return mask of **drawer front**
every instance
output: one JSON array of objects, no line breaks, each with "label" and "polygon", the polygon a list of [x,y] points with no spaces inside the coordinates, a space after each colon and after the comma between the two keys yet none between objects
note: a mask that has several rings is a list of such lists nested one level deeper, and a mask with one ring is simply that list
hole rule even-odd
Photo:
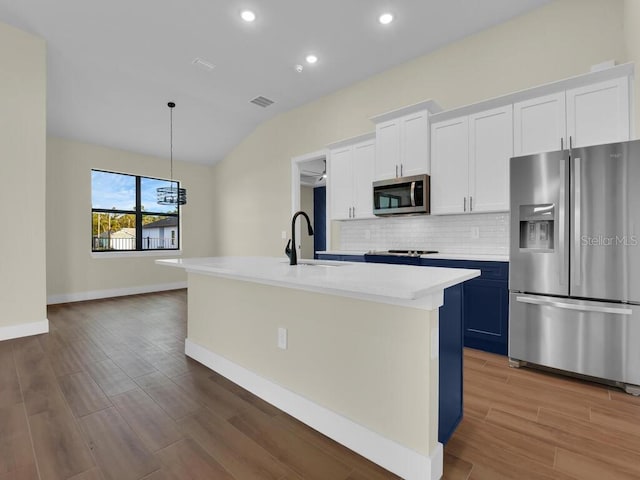
[{"label": "drawer front", "polygon": [[437,259],[427,259],[423,258],[421,264],[424,266],[428,266],[454,268],[464,268],[481,270],[481,279],[501,280],[508,281],[508,272],[509,266],[508,262],[476,261]]}]

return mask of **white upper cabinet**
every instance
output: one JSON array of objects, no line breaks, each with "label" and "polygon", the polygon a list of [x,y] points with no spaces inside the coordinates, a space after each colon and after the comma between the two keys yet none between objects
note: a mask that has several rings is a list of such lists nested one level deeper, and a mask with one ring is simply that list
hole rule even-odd
[{"label": "white upper cabinet", "polygon": [[566,120],[565,93],[561,92],[515,103],[513,108],[514,124],[514,156],[526,155],[559,150],[563,148],[566,131]]},{"label": "white upper cabinet", "polygon": [[344,147],[339,149],[331,150],[329,160],[328,177],[327,184],[328,182],[330,192],[331,218],[337,220],[350,218],[351,208],[353,205],[353,172],[352,147]]},{"label": "white upper cabinet", "polygon": [[372,118],[376,125],[376,144],[375,179],[380,180],[422,174],[428,174],[430,170],[429,159],[429,115],[442,109],[434,102],[430,100]]},{"label": "white upper cabinet", "polygon": [[372,185],[374,180],[375,158],[375,140],[372,140],[356,144],[353,148],[354,191],[353,202],[352,218],[369,218],[374,217],[373,212],[373,190]]},{"label": "white upper cabinet", "polygon": [[409,176],[429,173],[429,133],[428,112],[425,110],[403,117],[400,121],[401,140],[400,145],[400,176]]},{"label": "white upper cabinet", "polygon": [[382,179],[395,178],[399,173],[398,168],[400,145],[400,121],[395,119],[381,123],[376,126],[376,148],[375,171],[375,178],[378,180]]},{"label": "white upper cabinet", "polygon": [[566,91],[567,120],[567,133],[571,141],[571,146],[578,147],[630,140],[630,111],[628,78],[624,77],[569,90]]},{"label": "white upper cabinet", "polygon": [[512,105],[469,116],[469,210],[473,212],[480,212],[503,211],[509,209],[509,162],[513,154],[513,118]]},{"label": "white upper cabinet", "polygon": [[469,136],[468,117],[462,117],[432,124],[431,129],[431,143],[431,202],[430,209],[432,214],[459,213],[465,212],[468,192],[468,169],[469,155],[468,140]]},{"label": "white upper cabinet", "polygon": [[513,154],[513,122],[512,105],[432,124],[431,131],[431,214],[447,214],[498,211],[509,210],[509,160]]},{"label": "white upper cabinet", "polygon": [[563,148],[578,147],[629,140],[630,132],[629,78],[625,76],[561,91],[561,92],[522,101],[514,104],[514,155],[518,156],[559,150]]},{"label": "white upper cabinet", "polygon": [[341,142],[339,146],[330,149],[328,168],[328,190],[330,210],[330,218],[334,220],[343,220],[369,218],[373,218],[372,191],[375,164],[375,141],[372,135],[365,135],[354,139]]}]

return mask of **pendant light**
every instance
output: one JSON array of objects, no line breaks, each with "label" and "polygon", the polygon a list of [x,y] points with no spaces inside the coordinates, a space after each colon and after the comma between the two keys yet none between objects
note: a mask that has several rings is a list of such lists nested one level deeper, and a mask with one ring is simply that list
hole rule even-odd
[{"label": "pendant light", "polygon": [[177,181],[174,186],[173,177],[173,109],[175,105],[174,101],[167,104],[170,109],[170,183],[168,187],[161,187],[157,188],[157,203],[161,205],[183,205],[187,203],[187,196],[186,189],[177,187]]}]

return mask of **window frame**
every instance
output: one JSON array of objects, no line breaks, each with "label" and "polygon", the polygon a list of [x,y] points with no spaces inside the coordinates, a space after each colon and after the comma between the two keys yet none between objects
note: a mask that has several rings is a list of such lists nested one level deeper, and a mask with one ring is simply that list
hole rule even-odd
[{"label": "window frame", "polygon": [[[153,254],[163,254],[181,252],[181,228],[180,205],[176,205],[176,212],[160,212],[156,211],[142,210],[142,179],[156,180],[163,181],[180,188],[180,182],[177,180],[169,180],[161,178],[135,174],[118,172],[96,168],[92,168],[91,191],[91,209],[90,226],[91,254],[93,255],[110,257],[123,255],[133,255],[133,256]],[[93,203],[93,171],[111,174],[127,176],[135,178],[135,200],[136,204],[134,210],[111,209],[105,208],[94,208]],[[131,215],[135,215],[135,249],[95,249],[95,242],[96,237],[93,232],[93,217],[95,213]],[[145,216],[175,217],[177,221],[175,226],[176,234],[176,245],[172,247],[154,248],[143,248],[143,238],[142,233],[144,226],[142,222]],[[173,239],[169,239],[171,245]]]}]

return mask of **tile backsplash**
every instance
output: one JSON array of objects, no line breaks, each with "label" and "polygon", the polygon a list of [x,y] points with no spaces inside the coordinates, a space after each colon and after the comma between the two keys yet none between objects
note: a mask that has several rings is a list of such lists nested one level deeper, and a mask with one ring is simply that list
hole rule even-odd
[{"label": "tile backsplash", "polygon": [[445,253],[465,253],[509,255],[509,212],[501,213],[437,216],[407,216],[345,221],[341,221],[338,250],[369,250],[410,249],[435,250]]}]

